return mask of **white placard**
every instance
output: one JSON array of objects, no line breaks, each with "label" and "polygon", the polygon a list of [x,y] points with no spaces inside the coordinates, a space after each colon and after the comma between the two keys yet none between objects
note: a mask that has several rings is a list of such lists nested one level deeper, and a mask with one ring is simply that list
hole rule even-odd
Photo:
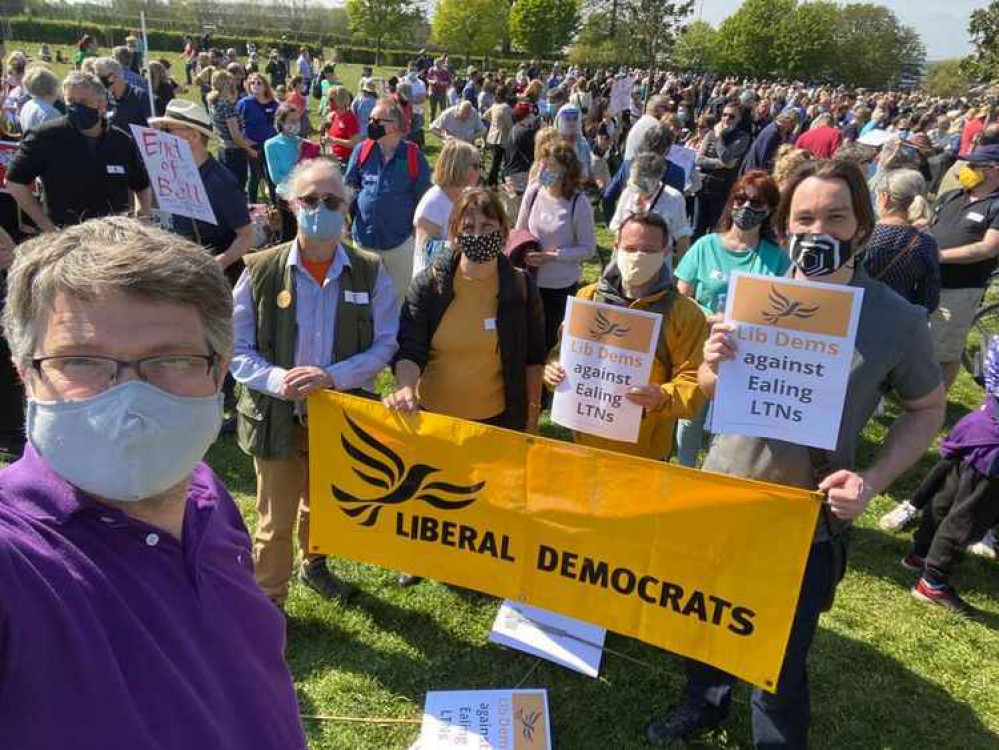
[{"label": "white placard", "polygon": [[694,149],[673,145],[668,155],[668,160],[683,168],[685,175],[685,184],[689,186],[691,174],[696,163],[697,151]]},{"label": "white placard", "polygon": [[198,169],[195,164],[189,144],[183,139],[160,130],[131,124],[131,129],[150,178],[150,182],[160,210],[213,224],[217,222]]},{"label": "white placard", "polygon": [[606,629],[579,620],[521,603],[507,600],[500,607],[489,637],[489,641],[541,657],[593,678],[598,677]]},{"label": "white placard", "polygon": [[629,389],[648,384],[660,331],[662,315],[570,297],[567,301],[559,360],[567,375],[555,390],[551,415],[553,421],[571,429],[622,442],[637,443],[643,411],[642,407],[624,398]]},{"label": "white placard", "polygon": [[435,691],[427,693],[420,736],[412,750],[551,750],[551,739],[547,697],[546,690],[505,690]]},{"label": "white placard", "polygon": [[737,326],[735,358],[720,364],[710,431],[773,438],[803,445],[832,450],[836,447],[846,394],[863,296],[862,288],[747,274],[736,272],[730,276],[725,319]]}]

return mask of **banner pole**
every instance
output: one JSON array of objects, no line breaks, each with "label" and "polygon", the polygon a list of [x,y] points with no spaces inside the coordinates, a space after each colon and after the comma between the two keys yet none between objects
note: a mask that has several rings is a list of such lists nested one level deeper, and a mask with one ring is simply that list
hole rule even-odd
[{"label": "banner pole", "polygon": [[146,20],[144,11],[140,11],[141,34],[142,34],[144,49],[144,60],[146,67],[146,75],[149,86],[150,117],[156,117],[155,104],[155,93],[153,89],[151,73],[149,62],[150,52],[147,33]]}]

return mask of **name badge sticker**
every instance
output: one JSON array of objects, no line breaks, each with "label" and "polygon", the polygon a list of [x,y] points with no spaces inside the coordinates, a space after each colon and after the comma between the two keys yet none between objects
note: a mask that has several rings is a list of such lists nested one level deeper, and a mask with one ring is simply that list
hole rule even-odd
[{"label": "name badge sticker", "polygon": [[345,301],[349,303],[363,305],[369,304],[369,296],[367,292],[353,292],[345,290],[344,296]]},{"label": "name badge sticker", "polygon": [[977,223],[981,223],[985,220],[985,216],[977,212],[969,212],[966,218],[970,221]]},{"label": "name badge sticker", "polygon": [[496,318],[488,318],[484,320],[484,329],[488,331],[491,330],[496,330]]},{"label": "name badge sticker", "polygon": [[125,168],[120,165],[107,165],[106,170],[108,174],[118,174],[125,175]]}]

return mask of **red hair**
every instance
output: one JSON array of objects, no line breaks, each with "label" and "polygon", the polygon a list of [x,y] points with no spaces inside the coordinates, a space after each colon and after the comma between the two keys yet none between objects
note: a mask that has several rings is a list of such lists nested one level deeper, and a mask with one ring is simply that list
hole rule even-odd
[{"label": "red hair", "polygon": [[754,191],[758,199],[762,199],[770,210],[770,215],[766,218],[761,226],[761,237],[769,240],[775,244],[779,244],[773,229],[773,220],[780,202],[781,194],[776,182],[769,174],[761,170],[754,170],[748,172],[739,179],[732,188],[725,206],[717,225],[717,231],[726,233],[733,225],[732,214],[736,197],[742,195],[750,188]]}]

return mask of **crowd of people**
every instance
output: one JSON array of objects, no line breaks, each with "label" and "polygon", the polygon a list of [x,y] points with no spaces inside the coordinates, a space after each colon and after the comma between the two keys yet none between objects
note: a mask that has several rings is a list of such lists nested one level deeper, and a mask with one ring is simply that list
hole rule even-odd
[{"label": "crowd of people", "polygon": [[[150,733],[172,727],[172,747],[305,747],[284,649],[281,615],[294,578],[323,598],[348,603],[354,588],[309,546],[308,394],[325,388],[376,398],[375,377],[388,368],[395,377],[384,405],[407,414],[420,409],[533,434],[565,373],[559,362],[562,320],[569,296],[659,314],[664,319],[649,382],[623,394],[644,410],[638,440],[631,444],[575,433],[581,444],[825,493],[777,691],[752,694],[753,732],[757,747],[807,747],[810,710],[806,662],[813,634],[845,571],[852,522],[923,455],[938,434],[968,334],[999,259],[999,105],[994,101],[655,71],[522,64],[515,70],[481,71],[422,53],[394,77],[380,78],[368,67],[352,92],[305,46],[294,61],[280,51],[218,50],[207,35],[185,44],[185,85],[134,39],[103,57],[93,37],[81,38],[74,70],[60,82],[44,61],[11,51],[2,70],[3,140],[17,145],[0,199],[0,263],[6,287],[0,362],[1,447],[19,460],[0,472],[0,580],[0,637],[0,708],[0,734],[17,747],[72,746],[73,722],[42,709],[37,701],[86,717],[94,747],[141,747]],[[736,270],[858,287],[865,291],[837,447],[825,452],[783,441],[724,433],[704,442],[719,364],[737,353],[735,328],[723,320],[730,277]],[[880,521],[895,532],[922,518],[905,565],[917,599],[974,617],[950,580],[965,545],[995,558],[999,497],[991,490],[999,449],[999,339],[983,343],[983,407],[957,423],[918,492]],[[217,222],[159,215],[130,125],[160,128],[188,143]],[[689,659],[683,701],[644,729],[649,744],[666,745],[722,723],[730,710],[734,677]],[[257,520],[252,541],[226,488],[200,461],[220,432],[231,429],[255,469]],[[856,467],[861,431],[891,393],[900,410],[870,466]],[[600,224],[614,236],[610,256],[597,250]],[[425,132],[443,141],[431,168]],[[597,278],[583,285],[584,267],[596,264]],[[402,572],[401,586],[421,580]]]}]

